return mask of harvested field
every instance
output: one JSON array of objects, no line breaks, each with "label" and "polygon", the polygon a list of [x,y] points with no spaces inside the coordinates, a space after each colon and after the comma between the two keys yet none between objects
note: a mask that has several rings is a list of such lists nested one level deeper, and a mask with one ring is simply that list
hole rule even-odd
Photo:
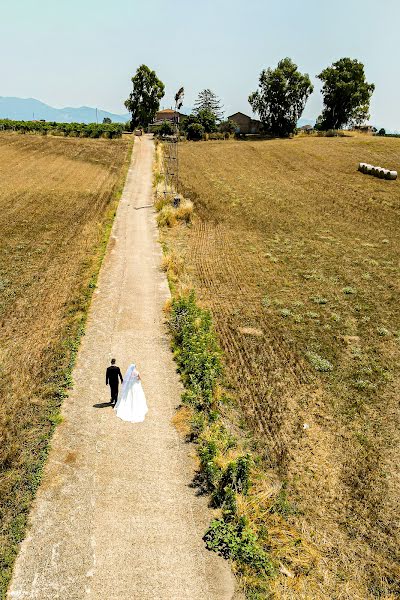
[{"label": "harvested field", "polygon": [[24,531],[27,513],[40,477],[51,431],[59,419],[58,410],[69,381],[71,368],[104,249],[107,232],[110,228],[119,191],[122,186],[128,162],[130,143],[125,140],[99,140],[28,136],[4,133],[0,135],[0,255],[0,334],[1,342],[0,365],[1,372],[0,387],[0,473],[0,598],[4,594],[17,548]]},{"label": "harvested field", "polygon": [[[280,479],[289,508],[282,511],[289,527],[298,531],[297,560],[283,530],[269,531],[275,559],[282,563],[280,575],[271,582],[272,597],[289,599],[338,599],[395,598],[400,594],[399,455],[400,310],[399,306],[400,182],[367,177],[356,170],[360,160],[398,170],[400,163],[400,140],[369,137],[321,138],[302,136],[286,140],[182,143],[180,148],[181,192],[195,204],[193,227],[174,227],[163,234],[169,249],[187,266],[181,284],[195,287],[202,303],[211,308],[226,360],[228,377],[238,398],[239,416],[254,435],[267,477]],[[300,560],[307,543],[315,547],[321,558],[317,561]]]}]

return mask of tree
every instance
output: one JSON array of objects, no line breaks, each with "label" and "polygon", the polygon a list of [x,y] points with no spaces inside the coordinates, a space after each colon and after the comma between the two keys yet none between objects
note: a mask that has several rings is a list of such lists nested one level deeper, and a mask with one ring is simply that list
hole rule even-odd
[{"label": "tree", "polygon": [[111,124],[112,122],[111,118],[107,117],[104,117],[103,120],[103,124]]},{"label": "tree", "polygon": [[215,132],[217,128],[216,121],[216,116],[211,110],[207,109],[203,109],[199,111],[196,116],[198,124],[199,122],[203,127],[205,132],[210,133]]},{"label": "tree", "polygon": [[195,102],[194,109],[194,113],[197,114],[201,111],[206,110],[210,111],[215,116],[215,120],[219,122],[222,118],[223,114],[222,108],[223,108],[219,99],[210,89],[205,89],[198,94],[198,98]]},{"label": "tree", "polygon": [[215,132],[217,129],[216,118],[214,113],[207,109],[202,109],[197,112],[190,115],[184,117],[181,122],[180,126],[182,130],[187,132],[190,125],[193,124],[200,124],[203,128],[204,132],[209,133]]},{"label": "tree", "polygon": [[171,122],[164,120],[159,129],[159,134],[164,136],[165,135],[173,135],[174,133],[174,128]]},{"label": "tree", "polygon": [[378,135],[381,136],[385,136],[386,134],[386,130],[383,128],[381,128],[378,132],[377,136]]},{"label": "tree", "polygon": [[259,80],[259,89],[251,94],[248,100],[254,112],[258,113],[265,131],[273,135],[286,136],[294,132],[298,121],[302,114],[307,100],[313,89],[309,75],[300,73],[290,58],[284,58],[278,64],[276,69],[269,68],[261,72]]},{"label": "tree", "polygon": [[230,120],[223,121],[219,124],[218,128],[220,132],[224,133],[228,133],[232,134],[236,132],[237,128],[237,126],[235,122],[229,119]]},{"label": "tree", "polygon": [[204,134],[204,127],[199,123],[193,122],[195,123],[190,123],[187,127],[187,138],[190,140],[196,141],[201,140]]},{"label": "tree", "polygon": [[325,130],[330,129],[340,129],[347,125],[361,124],[369,118],[369,106],[371,97],[375,88],[374,84],[370,84],[365,80],[364,65],[355,59],[342,58],[325,69],[317,76],[323,83],[322,92],[324,106],[321,118],[321,128]]},{"label": "tree", "polygon": [[145,65],[141,65],[137,70],[135,75],[131,79],[133,85],[133,89],[125,103],[126,107],[131,114],[131,128],[132,130],[139,125],[146,127],[154,120],[155,115],[159,108],[161,98],[164,96],[164,85],[158,78],[155,72],[151,70]]}]

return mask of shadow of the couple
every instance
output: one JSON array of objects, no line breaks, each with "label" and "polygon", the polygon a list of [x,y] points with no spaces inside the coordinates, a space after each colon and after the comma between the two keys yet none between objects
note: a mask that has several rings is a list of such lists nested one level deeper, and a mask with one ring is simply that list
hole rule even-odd
[{"label": "shadow of the couple", "polygon": [[100,403],[97,403],[92,406],[95,408],[103,408],[110,407],[112,406],[111,402],[104,402]]}]

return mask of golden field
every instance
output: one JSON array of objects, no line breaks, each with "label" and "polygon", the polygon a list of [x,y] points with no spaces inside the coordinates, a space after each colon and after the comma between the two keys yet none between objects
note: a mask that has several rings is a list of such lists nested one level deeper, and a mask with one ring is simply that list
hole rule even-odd
[{"label": "golden field", "polygon": [[4,595],[18,543],[22,538],[29,506],[39,481],[51,431],[60,419],[58,409],[70,381],[70,373],[91,295],[127,166],[130,144],[125,140],[99,140],[32,136],[0,133],[0,320],[1,326],[0,377],[0,470],[0,598]]},{"label": "golden field", "polygon": [[400,139],[360,136],[337,138],[299,136],[288,140],[189,142],[180,144],[180,192],[195,204],[193,224],[164,230],[162,236],[176,265],[181,287],[194,286],[203,305],[210,307],[225,357],[227,378],[238,401],[237,424],[251,433],[266,478],[255,486],[264,508],[252,506],[260,530],[264,524],[263,543],[281,567],[279,574],[270,584],[271,597],[289,599],[393,599],[400,595],[399,547],[399,452],[400,312],[399,307],[400,181],[380,180],[357,172],[358,161],[400,170]]}]

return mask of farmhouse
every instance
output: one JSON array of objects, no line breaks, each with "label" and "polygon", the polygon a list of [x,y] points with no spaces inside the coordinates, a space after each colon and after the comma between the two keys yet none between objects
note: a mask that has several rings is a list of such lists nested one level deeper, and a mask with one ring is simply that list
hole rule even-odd
[{"label": "farmhouse", "polygon": [[354,130],[362,133],[370,134],[370,135],[377,131],[376,128],[371,125],[355,125],[354,128]]},{"label": "farmhouse", "polygon": [[260,133],[261,129],[261,122],[248,116],[241,112],[237,112],[232,115],[228,116],[228,119],[236,123],[238,127],[238,132],[245,134],[253,134]]},{"label": "farmhouse", "polygon": [[172,109],[164,109],[157,112],[155,118],[154,122],[156,123],[165,121],[165,120],[173,122],[176,122],[180,120],[180,117],[185,116],[180,113]]}]

